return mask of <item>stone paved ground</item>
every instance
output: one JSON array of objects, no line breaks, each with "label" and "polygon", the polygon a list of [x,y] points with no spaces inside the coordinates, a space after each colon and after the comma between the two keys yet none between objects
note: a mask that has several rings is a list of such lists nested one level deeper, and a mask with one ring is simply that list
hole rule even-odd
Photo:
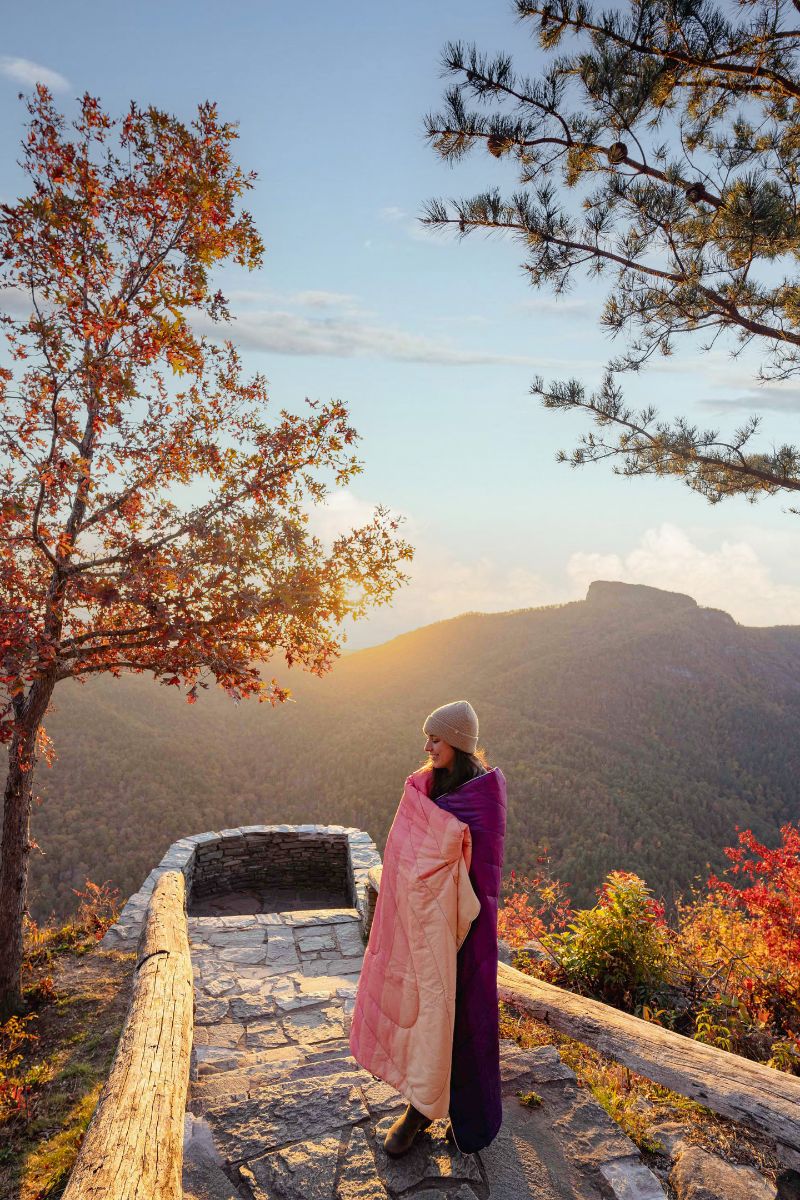
[{"label": "stone paved ground", "polygon": [[[477,1154],[463,1155],[445,1139],[446,1120],[437,1121],[418,1136],[408,1154],[393,1160],[382,1149],[386,1131],[405,1106],[405,1099],[357,1065],[349,1052],[348,1030],[364,948],[357,910],[349,908],[298,908],[300,897],[217,897],[190,910],[189,925],[196,993],[194,1044],[184,1152],[184,1184],[186,1200],[420,1200],[522,1200],[664,1200],[660,1181],[644,1166],[635,1147],[559,1059],[554,1046],[523,1052],[512,1042],[502,1042],[504,1123],[492,1144]],[[542,1098],[537,1106],[522,1105],[516,1093],[534,1091]],[[264,911],[277,902],[286,903],[282,911]]]}]

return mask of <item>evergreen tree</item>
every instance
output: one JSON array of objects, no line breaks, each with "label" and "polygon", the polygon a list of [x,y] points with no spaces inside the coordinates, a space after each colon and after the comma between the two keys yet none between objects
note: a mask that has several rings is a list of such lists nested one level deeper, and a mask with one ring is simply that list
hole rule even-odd
[{"label": "evergreen tree", "polygon": [[586,409],[596,424],[573,451],[558,456],[574,466],[611,458],[616,473],[676,475],[713,502],[738,493],[753,501],[763,494],[800,491],[800,450],[792,445],[759,451],[753,441],[760,419],[756,413],[729,437],[682,419],[664,421],[651,406],[638,411],[625,404],[619,375],[639,368],[656,354],[669,355],[679,334],[706,332],[705,349],[725,334],[734,356],[753,342],[762,350],[760,380],[789,380],[800,371],[800,224],[796,191],[800,164],[800,2],[761,0],[723,7],[704,0],[631,0],[627,8],[596,14],[583,2],[539,3],[515,0],[516,15],[548,54],[547,69],[534,79],[517,73],[508,55],[490,56],[457,42],[446,45],[442,65],[457,82],[446,90],[443,112],[426,117],[426,135],[440,156],[452,162],[479,146],[496,159],[510,158],[518,165],[520,189],[505,198],[498,187],[466,200],[428,203],[423,221],[435,227],[455,226],[462,236],[476,229],[508,231],[524,245],[530,283],[564,293],[582,272],[611,279],[600,322],[627,344],[608,364],[598,390],[589,395],[578,381],[534,382],[531,389],[549,409]]}]

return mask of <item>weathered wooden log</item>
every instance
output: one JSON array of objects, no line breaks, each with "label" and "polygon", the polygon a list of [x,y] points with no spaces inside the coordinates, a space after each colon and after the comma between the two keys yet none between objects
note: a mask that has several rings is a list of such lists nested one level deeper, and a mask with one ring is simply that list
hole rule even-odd
[{"label": "weathered wooden log", "polygon": [[193,1020],[193,983],[185,907],[185,882],[181,872],[169,871],[160,876],[153,891],[141,937],[130,1006],[109,1075],[76,1160],[62,1200],[177,1200],[182,1197],[183,1129],[188,1086]]},{"label": "weathered wooden log", "polygon": [[597,1001],[583,997],[527,975],[501,962],[498,968],[498,997],[525,1010],[534,1018],[628,1066],[634,1072],[698,1102],[717,1113],[767,1135],[781,1145],[800,1152],[800,1078],[707,1045]]}]

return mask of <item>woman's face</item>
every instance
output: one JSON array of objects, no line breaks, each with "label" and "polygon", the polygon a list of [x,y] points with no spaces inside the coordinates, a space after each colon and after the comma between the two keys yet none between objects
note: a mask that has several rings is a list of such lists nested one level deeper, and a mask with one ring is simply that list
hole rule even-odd
[{"label": "woman's face", "polygon": [[434,768],[440,768],[451,769],[455,758],[455,749],[449,744],[439,737],[434,735],[429,735],[425,744],[424,751],[430,755]]}]

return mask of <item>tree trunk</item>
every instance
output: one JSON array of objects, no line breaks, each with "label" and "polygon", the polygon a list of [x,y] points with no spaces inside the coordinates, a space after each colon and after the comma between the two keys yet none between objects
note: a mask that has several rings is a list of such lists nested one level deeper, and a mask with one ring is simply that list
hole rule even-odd
[{"label": "tree trunk", "polygon": [[23,1010],[21,975],[23,940],[23,920],[26,909],[28,860],[30,851],[29,838],[33,772],[36,759],[36,737],[54,687],[54,677],[38,679],[32,686],[26,701],[21,707],[18,727],[12,739],[8,759],[9,765],[4,797],[2,843],[0,858],[0,1021]]}]

